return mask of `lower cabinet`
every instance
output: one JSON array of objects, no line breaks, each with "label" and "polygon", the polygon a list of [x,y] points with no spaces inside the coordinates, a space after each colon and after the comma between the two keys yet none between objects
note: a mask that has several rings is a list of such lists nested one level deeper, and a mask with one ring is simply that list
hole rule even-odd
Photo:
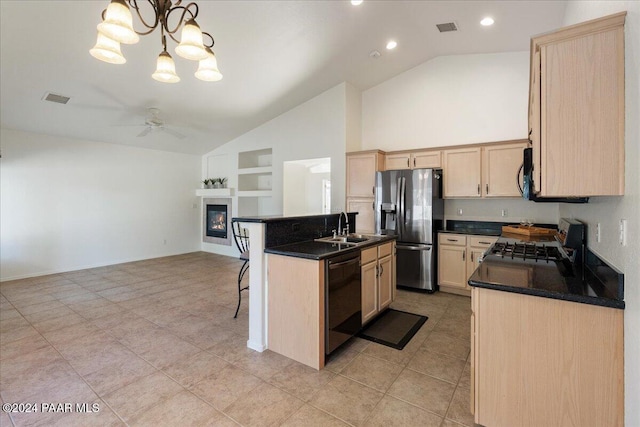
[{"label": "lower cabinet", "polygon": [[440,233],[438,241],[439,246],[438,253],[438,282],[441,291],[470,296],[470,288],[467,283],[469,278],[478,266],[479,260],[483,254],[497,239],[497,237],[487,236],[468,235],[445,233]]},{"label": "lower cabinet", "polygon": [[480,288],[472,288],[471,340],[471,408],[475,423],[486,426],[501,427],[570,425],[577,426],[624,426],[624,391],[623,310],[580,303]]},{"label": "lower cabinet", "polygon": [[362,286],[362,323],[365,324],[379,313],[389,306],[393,299],[395,285],[394,262],[394,241],[377,246],[361,250],[361,264],[362,272],[361,276]]}]

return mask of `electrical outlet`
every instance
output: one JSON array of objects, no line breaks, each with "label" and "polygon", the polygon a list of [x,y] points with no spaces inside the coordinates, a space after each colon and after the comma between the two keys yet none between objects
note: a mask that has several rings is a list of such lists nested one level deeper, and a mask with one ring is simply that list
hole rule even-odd
[{"label": "electrical outlet", "polygon": [[599,243],[601,242],[601,224],[599,223],[597,223],[596,230],[596,242]]},{"label": "electrical outlet", "polygon": [[457,215],[460,216],[464,215],[463,214],[463,209],[461,208],[460,207],[457,211]]},{"label": "electrical outlet", "polygon": [[626,246],[627,242],[626,234],[627,224],[627,220],[625,219],[621,219],[619,223],[619,242],[621,246]]},{"label": "electrical outlet", "polygon": [[503,217],[507,217],[508,215],[508,210],[506,209],[502,209],[501,212],[501,216]]}]

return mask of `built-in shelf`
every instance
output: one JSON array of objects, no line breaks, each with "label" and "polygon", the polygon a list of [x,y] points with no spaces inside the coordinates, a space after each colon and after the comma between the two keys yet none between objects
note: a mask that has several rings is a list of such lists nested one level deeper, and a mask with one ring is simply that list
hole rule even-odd
[{"label": "built-in shelf", "polygon": [[256,167],[240,169],[238,171],[238,175],[257,174],[272,174],[273,167],[271,166],[263,166],[261,167]]},{"label": "built-in shelf", "polygon": [[272,149],[269,148],[238,153],[238,197],[270,197],[272,194],[272,174],[273,170],[272,163]]},{"label": "built-in shelf", "polygon": [[196,196],[205,197],[230,197],[234,195],[234,188],[222,188],[220,189],[196,189]]}]

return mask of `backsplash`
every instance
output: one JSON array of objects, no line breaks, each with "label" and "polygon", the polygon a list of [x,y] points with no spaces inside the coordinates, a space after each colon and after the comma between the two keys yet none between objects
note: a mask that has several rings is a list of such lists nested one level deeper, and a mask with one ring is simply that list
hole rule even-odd
[{"label": "backsplash", "polygon": [[[333,229],[337,230],[339,214],[327,214],[314,216],[293,218],[267,222],[265,234],[265,247],[268,248],[285,244],[301,242],[331,235]],[[349,225],[349,232],[353,232],[356,228],[356,213],[348,213]]]},{"label": "backsplash", "polygon": [[[559,220],[559,208],[557,203],[537,203],[517,198],[505,199],[445,199],[445,219],[450,220],[485,221],[490,221],[514,223],[519,223],[525,219],[537,223],[544,223],[557,224]],[[459,214],[459,210],[462,210],[462,215]],[[504,209],[505,215],[501,214]]]}]

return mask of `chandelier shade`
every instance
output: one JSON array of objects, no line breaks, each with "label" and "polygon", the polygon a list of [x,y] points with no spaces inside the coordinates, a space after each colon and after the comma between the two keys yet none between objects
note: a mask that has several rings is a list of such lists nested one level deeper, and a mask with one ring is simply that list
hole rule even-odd
[{"label": "chandelier shade", "polygon": [[158,81],[166,83],[176,83],[180,81],[180,79],[175,70],[175,63],[169,53],[164,51],[158,56],[156,69],[152,76],[152,78]]},{"label": "chandelier shade", "polygon": [[183,58],[191,60],[202,60],[207,58],[208,54],[203,43],[203,34],[198,25],[194,19],[191,19],[184,24],[181,35],[181,42],[175,49],[176,53]]},{"label": "chandelier shade", "polygon": [[120,43],[110,38],[99,32],[98,32],[96,45],[90,50],[90,54],[94,57],[102,61],[114,64],[122,64],[126,63],[126,59],[123,55],[120,48]]},{"label": "chandelier shade", "polygon": [[[136,0],[111,0],[107,7],[102,13],[102,21],[98,26],[98,36],[96,44],[89,52],[92,56],[104,62],[121,65],[127,61],[122,53],[120,44],[133,44],[138,42],[141,36],[150,34],[159,28],[163,51],[157,58],[156,69],[152,76],[157,81],[173,83],[181,81],[175,70],[175,63],[167,51],[167,37],[177,43],[175,51],[180,57],[200,62],[195,74],[198,79],[206,81],[217,81],[223,78],[217,66],[217,60],[212,50],[214,39],[209,33],[202,31],[196,21],[199,9],[195,1],[182,6],[182,0],[146,0],[142,1]],[[133,11],[137,15],[141,24],[146,28],[142,31],[138,31],[133,28]],[[175,37],[181,29],[180,40]],[[155,18],[149,21],[149,15]]]},{"label": "chandelier shade", "polygon": [[199,67],[195,74],[196,78],[205,81],[210,81],[212,82],[221,80],[223,77],[217,66],[217,60],[214,53],[211,49],[207,47],[206,49],[207,53],[207,57],[199,62]]},{"label": "chandelier shade", "polygon": [[112,0],[105,12],[103,22],[97,26],[98,30],[108,37],[120,43],[129,44],[134,44],[139,41],[139,37],[133,28],[133,18],[129,7],[124,0]]}]

